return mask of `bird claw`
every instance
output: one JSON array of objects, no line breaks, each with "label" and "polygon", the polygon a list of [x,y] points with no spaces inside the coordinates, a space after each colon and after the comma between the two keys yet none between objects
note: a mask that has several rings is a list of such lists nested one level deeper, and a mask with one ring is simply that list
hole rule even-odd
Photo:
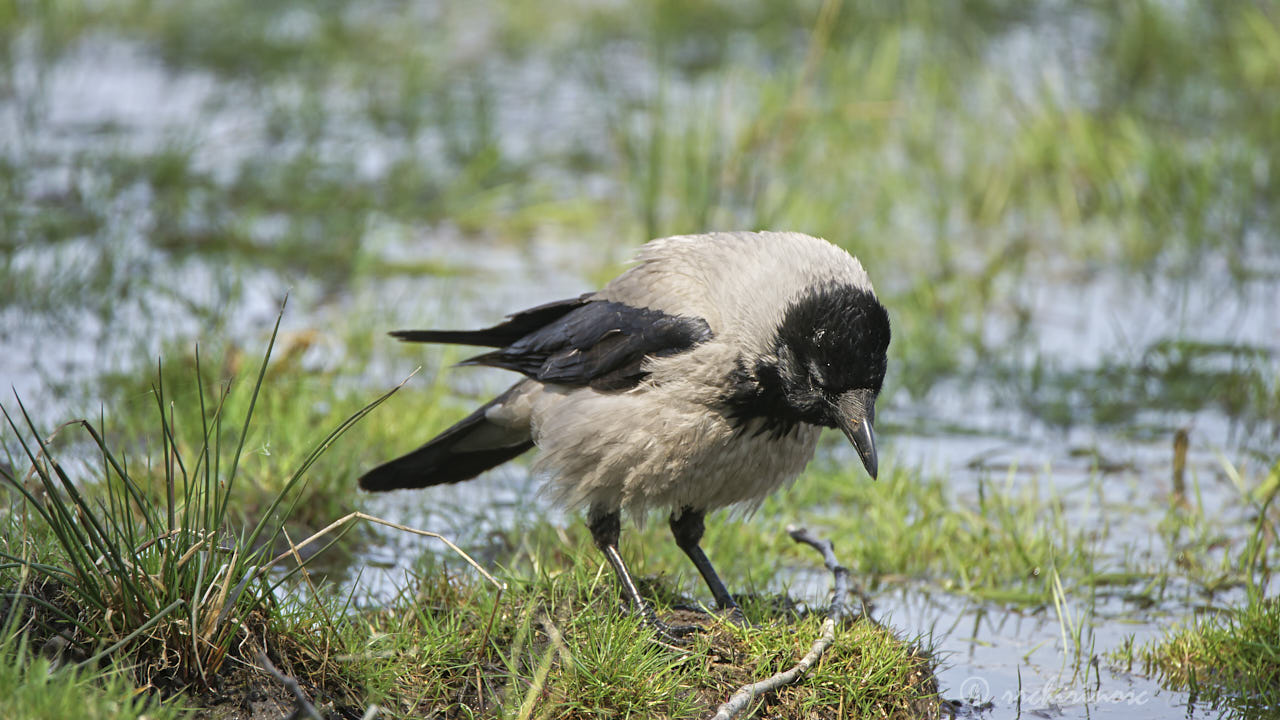
[{"label": "bird claw", "polygon": [[728,622],[740,628],[751,628],[757,626],[747,621],[740,606],[736,604],[726,607],[721,607],[714,611],[709,610],[704,606],[680,605],[675,607],[679,609],[714,617],[720,620]]},{"label": "bird claw", "polygon": [[641,601],[641,604],[632,606],[632,611],[639,615],[646,626],[653,630],[661,642],[680,647],[688,646],[691,642],[691,636],[704,629],[700,626],[691,624],[670,624],[659,619],[654,609],[646,602]]},{"label": "bird claw", "polygon": [[683,647],[691,644],[693,635],[703,630],[702,626],[679,624],[681,625],[668,624],[652,616],[646,621],[653,629],[661,641],[679,647]]},{"label": "bird claw", "polygon": [[670,624],[657,619],[656,614],[646,616],[646,622],[667,639],[677,640],[672,644],[687,644],[689,636],[712,629],[718,623],[728,623],[739,629],[754,629],[761,626],[748,621],[740,607],[736,605],[712,611],[703,606],[683,605],[675,605],[673,610],[700,616],[697,620],[688,623]]},{"label": "bird claw", "polygon": [[743,612],[739,606],[735,605],[722,615],[724,619],[741,629],[755,628],[757,626],[747,621]]}]

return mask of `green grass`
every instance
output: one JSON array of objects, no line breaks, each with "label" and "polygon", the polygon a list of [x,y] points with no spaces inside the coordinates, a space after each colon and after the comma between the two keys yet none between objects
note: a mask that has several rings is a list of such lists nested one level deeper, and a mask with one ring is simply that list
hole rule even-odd
[{"label": "green grass", "polygon": [[[1269,237],[1279,225],[1271,203],[1280,106],[1269,100],[1280,31],[1273,5],[1195,3],[1175,9],[1144,2],[1125,10],[1074,2],[1048,9],[994,1],[950,9],[912,2],[888,11],[871,3],[645,3],[639,8],[552,6],[532,14],[511,3],[493,2],[479,40],[486,63],[458,44],[477,19],[462,9],[427,18],[403,7],[362,14],[352,3],[258,5],[239,0],[184,5],[115,0],[90,6],[69,2],[14,13],[13,29],[29,28],[41,63],[56,64],[96,32],[128,40],[177,73],[206,72],[253,88],[253,103],[223,87],[212,108],[264,119],[266,140],[290,149],[260,152],[251,138],[228,147],[230,170],[213,171],[197,134],[171,127],[154,148],[133,150],[128,128],[101,128],[101,137],[74,149],[72,164],[92,181],[31,196],[23,190],[52,159],[35,156],[5,163],[3,259],[13,260],[26,244],[115,238],[123,231],[117,201],[142,187],[150,194],[142,241],[166,259],[199,257],[232,278],[263,265],[287,277],[321,278],[335,291],[408,269],[378,253],[373,228],[395,226],[411,237],[449,227],[467,236],[519,243],[535,235],[582,238],[606,258],[651,236],[725,228],[789,228],[823,235],[850,248],[868,263],[895,317],[891,387],[924,398],[936,382],[987,367],[996,378],[1042,376],[1013,401],[1053,422],[1125,423],[1148,401],[1196,411],[1214,407],[1254,424],[1274,417],[1276,385],[1269,358],[1244,358],[1231,377],[1210,378],[1228,394],[1186,392],[1194,383],[1175,364],[1204,354],[1151,349],[1154,374],[1135,350],[1096,370],[1061,369],[1047,357],[1015,362],[982,323],[991,313],[1014,319],[1014,343],[1032,338],[1017,291],[1046,271],[1064,280],[1111,267],[1140,278],[1173,281],[1195,275],[1205,257],[1219,258],[1241,282],[1257,276],[1254,237]],[[77,296],[86,304],[136,284],[130,269],[106,257],[76,265],[88,279],[0,263],[16,301],[47,312]],[[504,122],[503,76],[521,67],[539,68],[528,83],[551,92],[566,85],[590,112],[580,115],[534,104],[527,109],[559,127],[559,136],[603,139],[552,144],[523,153],[525,124]],[[1073,22],[1099,29],[1096,44],[1057,83],[1001,53],[1025,34]],[[17,97],[34,134],[44,99],[35,91]],[[1079,384],[1104,401],[1091,418],[1079,418]],[[359,169],[370,144],[391,156],[376,173]],[[630,73],[655,80],[642,85],[624,82]],[[159,292],[186,294],[159,281]],[[426,264],[433,274],[459,270]]]},{"label": "green grass", "polygon": [[[212,171],[195,136],[174,127],[154,149],[132,150],[128,128],[102,128],[102,137],[73,150],[73,165],[94,181],[30,196],[24,192],[48,157],[5,162],[0,273],[16,288],[13,301],[38,310],[97,302],[140,282],[110,256],[34,274],[14,260],[26,245],[86,237],[108,241],[123,232],[117,200],[143,188],[150,193],[143,242],[166,259],[200,258],[231,279],[262,265],[289,277],[320,278],[335,291],[409,269],[451,274],[460,269],[419,263],[406,267],[379,254],[373,228],[391,226],[412,237],[444,228],[516,244],[536,235],[581,238],[606,258],[651,236],[727,228],[789,228],[822,235],[851,248],[869,265],[894,316],[891,387],[922,399],[939,380],[989,369],[988,383],[1019,378],[1012,403],[1055,423],[1125,424],[1148,402],[1193,411],[1218,408],[1248,423],[1268,425],[1277,405],[1273,357],[1226,347],[1235,367],[1227,374],[1198,367],[1220,359],[1173,338],[1120,352],[1100,368],[1062,369],[1050,358],[1019,359],[1002,348],[1035,337],[1017,292],[1045,272],[1064,281],[1110,268],[1147,280],[1177,282],[1195,276],[1205,258],[1219,258],[1241,282],[1258,277],[1254,237],[1269,237],[1280,226],[1271,203],[1280,106],[1268,100],[1280,30],[1272,5],[1193,3],[1179,10],[1143,2],[1128,11],[1075,2],[1050,10],[991,1],[957,10],[913,2],[891,11],[866,3],[806,3],[780,10],[769,3],[646,3],[640,9],[552,7],[536,14],[496,1],[486,45],[490,68],[453,43],[476,19],[463,10],[428,19],[400,7],[366,15],[344,1],[317,8],[226,0],[193,6],[117,1],[16,13],[14,28],[31,28],[43,63],[56,63],[97,30],[136,43],[166,67],[248,83],[259,101],[237,111],[265,118],[267,138],[292,148],[278,152],[232,145],[230,171]],[[566,84],[592,112],[580,116],[532,105],[566,136],[604,137],[517,153],[525,127],[504,124],[500,79],[509,69],[544,68],[530,82],[552,91]],[[1063,84],[1035,74],[999,51],[1025,33],[1074,21],[1099,27],[1098,42]],[[982,320],[993,314],[1013,319],[1014,338],[990,338]],[[392,158],[375,174],[359,170],[370,143]],[[616,52],[630,58],[620,66],[656,81],[637,88],[617,76]],[[42,100],[36,92],[18,97],[35,132]],[[240,292],[228,278],[228,298],[209,302],[210,315]],[[1194,393],[1203,373],[1222,392]],[[214,108],[244,104],[228,88]],[[1081,418],[1080,385],[1097,410]],[[158,280],[152,292],[186,294]],[[440,149],[439,156],[422,157],[423,142]]]},{"label": "green grass", "polygon": [[1148,674],[1158,675],[1168,686],[1191,692],[1196,698],[1218,702],[1247,711],[1275,707],[1280,701],[1280,631],[1280,602],[1272,598],[1248,603],[1242,607],[1214,612],[1171,630],[1159,641],[1140,647],[1123,649],[1119,656],[1131,666],[1136,662]]},{"label": "green grass", "polygon": [[332,442],[387,395],[357,411],[307,453],[254,521],[233,523],[229,510],[255,407],[278,331],[278,319],[255,382],[246,388],[242,415],[228,415],[227,390],[207,405],[198,362],[193,387],[199,442],[186,448],[175,433],[175,406],[167,402],[162,378],[153,386],[158,422],[153,434],[157,455],[131,459],[147,472],[130,471],[130,457],[115,450],[92,423],[81,420],[62,427],[60,433],[84,432],[100,477],[73,477],[84,465],[52,448],[18,399],[17,418],[5,406],[4,417],[25,457],[11,457],[0,473],[11,509],[4,524],[0,566],[9,632],[1,640],[9,642],[20,623],[36,639],[62,637],[66,655],[89,669],[106,659],[135,667],[135,682],[169,692],[191,687],[211,687],[227,668],[252,660],[251,649],[259,643],[284,644],[273,625],[283,613],[275,592],[288,575],[273,574],[269,554],[282,529],[279,507],[285,519],[309,468]]},{"label": "green grass", "polygon": [[[348,705],[376,704],[401,717],[437,710],[532,717],[586,717],[608,712],[653,717],[700,717],[738,686],[793,664],[816,635],[818,617],[795,619],[772,598],[750,592],[775,574],[778,566],[817,567],[814,557],[783,539],[785,523],[803,522],[834,539],[845,562],[872,588],[907,581],[1014,607],[1054,608],[1079,666],[1092,656],[1090,597],[1115,579],[1102,572],[1098,539],[1069,526],[1058,494],[1015,484],[1016,473],[982,487],[974,503],[958,502],[944,482],[888,462],[878,483],[850,470],[819,462],[791,491],[770,499],[751,522],[714,522],[704,544],[731,586],[743,593],[748,618],[761,626],[743,633],[726,627],[701,637],[686,654],[661,647],[620,606],[612,577],[578,524],[559,529],[539,521],[507,531],[519,540],[500,574],[508,589],[502,593],[447,554],[431,552],[398,596],[377,609],[358,610],[325,586],[311,587],[309,601],[276,605],[257,581],[244,585],[248,604],[234,609],[238,631],[258,633],[291,659],[290,669],[314,692]],[[81,656],[106,647],[135,665],[183,651],[188,604],[198,628],[226,605],[194,606],[193,599],[232,591],[226,579],[265,561],[247,550],[248,534],[229,534],[231,561],[208,554],[210,565],[192,579],[174,554],[205,557],[198,534],[186,544],[166,542],[175,529],[162,521],[169,499],[180,515],[199,501],[201,489],[162,474],[176,489],[197,494],[152,497],[129,473],[116,473],[104,486],[86,485],[84,497],[105,497],[103,504],[78,499],[54,467],[42,481],[47,498],[69,496],[72,510],[57,510],[44,528],[10,525],[6,542],[10,574],[39,562],[46,582],[27,593],[38,598],[46,627],[35,638],[69,626],[57,614],[121,601],[114,624],[92,609],[74,618]],[[886,629],[861,619],[841,631],[833,651],[804,683],[765,699],[767,711],[787,718],[836,708],[908,717],[933,700],[929,659]],[[704,592],[658,522],[625,534],[623,550],[640,574],[663,573],[645,584],[663,612],[685,592]],[[94,585],[90,568],[77,564],[76,546],[101,546],[107,536],[119,539],[119,572],[136,566],[135,588]],[[1185,537],[1187,529],[1207,526],[1191,507],[1178,512],[1166,530],[1187,556],[1211,558],[1219,541]],[[176,408],[203,396],[203,382],[177,383],[170,377],[152,400],[167,408],[163,437],[176,438]],[[1242,551],[1238,577],[1269,564],[1261,529]],[[1244,497],[1268,517],[1274,482],[1241,478]],[[260,382],[284,383],[303,372],[283,353],[277,363],[265,363]],[[191,451],[171,439],[160,443],[162,468],[188,467]],[[1175,570],[1126,567],[1122,583],[1154,582]],[[217,657],[192,656],[187,667],[216,667]],[[235,632],[203,649],[225,655]],[[313,419],[287,416],[280,424],[314,427]],[[90,518],[109,532],[88,531],[77,517]],[[171,596],[181,621],[167,629]],[[30,554],[47,544],[58,549],[51,557]],[[201,679],[183,676],[178,686],[197,687]],[[216,417],[240,407],[227,399]],[[859,513],[831,513],[831,507],[860,508]],[[199,479],[203,465],[197,460],[190,472]],[[116,455],[100,447],[108,467]],[[195,457],[221,457],[202,448]]]},{"label": "green grass", "polygon": [[[1139,646],[1131,640],[1112,655],[1131,669],[1138,664],[1146,673],[1159,676],[1167,685],[1190,692],[1195,697],[1248,711],[1275,707],[1280,701],[1280,613],[1280,601],[1274,595],[1273,580],[1275,540],[1280,518],[1275,511],[1275,501],[1280,494],[1280,462],[1256,483],[1247,479],[1231,464],[1225,468],[1242,492],[1244,502],[1256,512],[1253,530],[1242,545],[1223,555],[1220,566],[1213,571],[1219,575],[1233,575],[1238,579],[1235,585],[1244,589],[1245,602],[1233,606],[1212,608],[1167,631],[1161,639]],[[1179,561],[1193,566],[1190,573],[1195,573],[1194,561],[1182,556]]]},{"label": "green grass", "polygon": [[[165,386],[173,445],[182,456],[198,457],[205,441],[207,409],[220,404],[227,417],[243,417],[251,407],[257,420],[250,428],[224,426],[217,440],[227,445],[245,430],[244,453],[236,469],[240,480],[232,491],[231,511],[253,524],[278,502],[284,492],[291,532],[307,534],[360,507],[362,496],[356,492],[355,479],[371,466],[405,449],[404,439],[443,430],[455,412],[440,373],[414,373],[410,364],[401,379],[409,385],[405,402],[414,404],[414,413],[388,412],[383,422],[363,428],[359,442],[340,441],[341,452],[326,454],[309,467],[306,483],[297,483],[293,471],[307,459],[318,428],[336,427],[367,403],[368,391],[342,374],[310,360],[307,355],[336,340],[320,331],[283,333],[276,355],[267,367],[258,393],[230,392],[245,383],[246,352],[232,343],[183,352],[176,349],[165,356],[174,359],[157,369],[108,375],[104,435],[107,442],[138,459],[133,470],[141,487],[155,497],[163,496],[166,486],[165,466],[146,463],[146,459],[165,452],[165,438],[154,433],[157,388]],[[369,353],[372,342],[395,343],[378,335],[367,334],[341,341],[354,362]],[[408,357],[413,350],[406,346],[401,354]],[[199,373],[200,383],[190,381]]]},{"label": "green grass", "polygon": [[[768,557],[786,568],[805,561],[804,552],[786,540],[785,526],[793,523],[812,528],[835,541],[845,562],[870,590],[877,591],[906,583],[1012,607],[1031,609],[1054,607],[1055,576],[1078,596],[1088,598],[1107,584],[1138,585],[1169,572],[1169,568],[1124,563],[1122,547],[1107,547],[1105,536],[1099,537],[1109,522],[1121,522],[1136,508],[1099,508],[1098,524],[1079,528],[1067,517],[1065,495],[1032,475],[1026,477],[1012,472],[982,483],[975,496],[958,497],[944,477],[888,460],[882,464],[879,481],[871,481],[857,467],[841,467],[820,459],[791,488],[768,499],[756,516],[747,521],[713,515],[704,544],[723,575],[737,584],[762,581],[756,558]],[[697,584],[696,575],[686,571],[661,522],[625,535],[623,553],[631,542],[644,549],[642,561],[680,569],[691,587]]]},{"label": "green grass", "polygon": [[180,701],[159,702],[156,698],[138,692],[124,671],[60,666],[33,652],[22,637],[6,631],[0,642],[0,715],[15,720],[35,720],[41,718],[84,718],[88,720],[168,720],[189,717],[189,713]]},{"label": "green grass", "polygon": [[[524,559],[538,567],[502,573],[509,589],[501,596],[467,570],[451,572],[437,563],[424,568],[389,606],[354,616],[343,633],[342,662],[350,675],[364,678],[372,701],[409,718],[433,711],[528,717],[705,717],[740,686],[792,666],[818,637],[821,616],[797,618],[763,600],[745,604],[748,619],[760,626],[743,632],[729,625],[713,625],[683,651],[659,645],[636,618],[622,611],[614,578],[588,540],[570,532],[568,543],[549,534]],[[821,708],[843,707],[890,717],[906,717],[935,701],[930,662],[915,645],[862,618],[843,626],[820,667],[794,687],[762,700],[768,712],[784,717],[806,717]],[[648,590],[659,598],[659,615],[668,612],[663,598],[676,598],[662,580],[648,583]]]},{"label": "green grass", "polygon": [[[240,531],[284,522],[294,539],[364,505],[352,479],[465,412],[441,356],[394,344],[381,334],[402,322],[444,324],[385,287],[410,280],[425,299],[454,295],[456,277],[485,290],[502,285],[505,269],[444,259],[438,242],[504,247],[527,265],[547,261],[539,245],[570,245],[586,289],[610,277],[635,244],[661,234],[735,228],[793,229],[829,237],[864,259],[892,315],[894,330],[882,436],[894,435],[894,410],[932,402],[939,387],[975,386],[1012,417],[1062,429],[1091,428],[1111,442],[1161,442],[1205,412],[1234,425],[1221,472],[1239,489],[1222,507],[1204,505],[1196,475],[1190,492],[1170,503],[1160,464],[1094,475],[1064,488],[1054,467],[991,472],[971,491],[904,458],[887,458],[879,483],[823,460],[747,523],[715,517],[705,544],[733,589],[775,589],[813,559],[785,538],[784,525],[800,521],[826,534],[872,592],[903,586],[1060,619],[1064,651],[1087,661],[1097,605],[1116,598],[1139,619],[1150,609],[1183,617],[1199,599],[1251,598],[1246,606],[1189,627],[1225,658],[1268,607],[1275,520],[1272,467],[1280,385],[1274,348],[1202,340],[1212,328],[1185,326],[1141,345],[1121,343],[1085,365],[1033,350],[1044,331],[1027,289],[1085,286],[1099,278],[1137,289],[1150,317],[1180,317],[1192,300],[1220,303],[1275,284],[1280,116],[1280,5],[1257,3],[1031,3],[725,2],[610,4],[492,2],[424,12],[417,6],[217,0],[202,3],[58,2],[0,4],[0,97],[17,124],[0,161],[0,279],[5,317],[57,350],[66,336],[87,342],[96,368],[86,382],[42,361],[32,420],[0,433],[10,473],[26,472],[18,436],[34,450],[64,418],[48,408],[75,407],[122,465],[117,472],[82,425],[61,430],[47,445],[70,481],[45,462],[33,492],[69,498],[55,526],[7,525],[5,554],[27,559],[36,547],[69,573],[37,597],[62,610],[71,597],[88,609],[83,653],[113,645],[181,598],[178,614],[217,611],[190,598],[245,570],[252,559],[207,553],[205,573],[192,578],[169,540],[133,554],[101,552],[106,538],[132,549],[171,531],[169,515],[217,477],[205,447],[243,447],[219,519]],[[270,606],[257,583],[245,587],[268,617],[245,626],[277,634],[299,660],[294,671],[346,701],[373,695],[406,713],[434,702],[471,703],[463,678],[479,670],[505,714],[591,713],[605,704],[678,716],[704,707],[723,685],[697,696],[667,691],[717,677],[689,661],[665,672],[653,647],[627,642],[627,618],[609,616],[582,527],[528,523],[491,541],[520,602],[544,610],[572,652],[556,649],[540,616],[500,618],[481,662],[446,637],[452,628],[472,642],[492,590],[444,571],[432,550],[413,587],[470,608],[424,620],[408,596],[342,630],[352,659],[368,646],[430,660],[443,689],[434,697],[363,660],[331,660],[342,603],[319,588],[320,607]],[[117,41],[141,54],[141,67],[102,67],[148,84],[152,70],[171,80],[178,105],[191,83],[211,89],[205,103],[172,126],[48,122],[61,71]],[[301,330],[285,334],[252,403],[242,348],[263,288],[304,287]],[[625,531],[623,551],[662,595],[704,592],[660,522]],[[392,405],[337,443],[294,482],[315,441],[420,363],[425,367]],[[820,668],[794,707],[878,702],[837,680],[825,695]],[[100,554],[118,572],[131,563],[153,576],[118,596],[88,579]],[[1139,485],[1150,500],[1119,508],[1098,501],[1105,483]],[[190,635],[178,627],[172,641],[136,636],[121,651],[155,657]],[[672,699],[655,708],[608,690],[620,684]],[[642,668],[636,676],[601,675],[571,658]],[[1120,539],[1132,524],[1151,524],[1151,546],[1126,547]],[[613,644],[591,645],[577,614],[601,622]],[[238,420],[254,409],[255,423],[206,426],[213,407]],[[1229,518],[1263,518],[1255,533]],[[831,660],[852,673],[853,653]],[[476,307],[480,294],[445,309]]]}]

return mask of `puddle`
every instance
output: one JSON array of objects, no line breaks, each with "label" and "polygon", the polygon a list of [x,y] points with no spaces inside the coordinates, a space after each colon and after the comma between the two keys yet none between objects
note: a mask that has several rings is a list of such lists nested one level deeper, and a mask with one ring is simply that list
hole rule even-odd
[{"label": "puddle", "polygon": [[[905,633],[921,635],[933,644],[942,663],[937,675],[945,699],[962,702],[971,715],[995,718],[1020,717],[1108,717],[1153,718],[1169,717],[1172,709],[1185,713],[1186,694],[1164,691],[1152,680],[1111,669],[1105,659],[1095,665],[1087,659],[1077,668],[1063,655],[1061,627],[1052,613],[1027,614],[966,603],[958,598],[902,591],[877,597],[874,617]],[[1094,646],[1099,649],[1118,646],[1130,633],[1144,640],[1158,637],[1161,629],[1153,624],[1095,625]]]},{"label": "puddle", "polygon": [[[616,257],[614,244],[541,236],[521,246],[479,241],[446,222],[422,225],[372,217],[362,230],[365,252],[389,264],[431,263],[452,269],[449,275],[350,276],[335,284],[280,265],[224,264],[219,256],[176,252],[152,243],[154,188],[142,182],[121,192],[106,192],[107,171],[81,157],[100,145],[120,154],[146,155],[174,147],[190,149],[192,168],[227,184],[255,157],[288,158],[300,148],[272,140],[271,115],[295,103],[287,87],[254,88],[196,70],[169,71],[136,45],[98,36],[46,68],[18,50],[10,99],[0,101],[0,147],[9,163],[35,165],[24,189],[31,197],[77,196],[105,223],[97,232],[55,243],[23,245],[8,253],[8,272],[25,283],[21,298],[7,288],[0,310],[0,375],[45,424],[96,409],[93,380],[102,374],[146,368],[164,347],[214,336],[258,348],[286,292],[290,294],[285,330],[341,326],[345,317],[377,318],[374,332],[446,322],[461,327],[495,322],[505,313],[593,289],[585,275]],[[1062,498],[1069,522],[1102,534],[1103,565],[1130,551],[1156,565],[1169,559],[1158,529],[1172,471],[1172,433],[1191,428],[1188,474],[1198,481],[1205,514],[1226,528],[1248,526],[1237,488],[1222,474],[1223,458],[1274,457],[1280,449],[1280,419],[1251,408],[1234,414],[1210,396],[1200,405],[1146,407],[1104,423],[1087,406],[1108,399],[1105,384],[1097,396],[1018,384],[1040,362],[1052,373],[1090,372],[1109,365],[1131,372],[1160,360],[1161,342],[1176,341],[1249,350],[1247,355],[1208,351],[1187,361],[1192,385],[1241,364],[1276,387],[1280,342],[1280,265],[1260,249],[1252,278],[1241,282],[1225,264],[1209,259],[1195,276],[1136,279],[1117,272],[1061,273],[1023,284],[993,308],[983,333],[1008,367],[971,379],[940,382],[920,401],[903,392],[884,399],[880,411],[885,458],[947,478],[956,503],[975,503],[981,483],[1041,483]],[[1061,626],[1052,612],[1013,612],[923,587],[884,590],[875,597],[876,617],[906,634],[928,636],[943,657],[940,679],[944,697],[967,701],[963,714],[981,717],[1217,717],[1219,712],[1189,705],[1187,694],[1166,691],[1150,680],[1085,661],[1081,674],[1065,673]],[[524,465],[513,465],[474,483],[368,498],[370,513],[443,533],[465,547],[485,547],[493,530],[518,526],[532,507],[558,524],[581,522],[540,502]],[[513,74],[493,69],[497,130],[511,155],[536,164],[540,152],[571,153],[577,143],[603,143],[603,138],[532,125],[539,109],[571,116],[590,96],[571,81],[549,98],[535,99],[548,71],[534,63]],[[331,135],[311,150],[355,159],[356,173],[376,180],[403,153],[440,154],[447,140],[429,135],[411,144],[378,134],[349,100],[337,97]],[[1094,653],[1113,650],[1132,634],[1140,641],[1159,637],[1164,622],[1198,602],[1185,596],[1156,609],[1136,609],[1106,598],[1088,625]],[[386,532],[387,544],[358,559],[360,594],[372,601],[391,596],[424,544],[416,538]],[[412,362],[390,356],[388,338],[354,369],[340,347],[318,359],[365,387],[387,388],[412,372]],[[469,370],[450,374],[450,382],[467,396],[495,392],[511,381],[504,373]],[[777,581],[815,604],[826,591],[826,578],[797,570]],[[251,224],[250,239],[270,245],[278,218],[264,217]],[[1004,52],[1017,59],[1034,53],[1034,40],[1014,38]],[[1043,409],[1053,402],[1080,411],[1067,419]],[[550,167],[539,181],[561,182],[565,168]],[[856,464],[851,450],[842,448],[836,460]],[[1099,511],[1125,520],[1099,525]]]}]

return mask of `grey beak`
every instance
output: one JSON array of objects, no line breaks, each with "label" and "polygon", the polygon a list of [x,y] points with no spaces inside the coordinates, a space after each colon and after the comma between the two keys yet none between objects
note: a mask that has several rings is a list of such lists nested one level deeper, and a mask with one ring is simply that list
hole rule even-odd
[{"label": "grey beak", "polygon": [[861,389],[847,392],[841,395],[837,403],[835,420],[840,428],[855,447],[869,475],[876,480],[878,469],[878,462],[873,427],[875,394],[872,390]]}]

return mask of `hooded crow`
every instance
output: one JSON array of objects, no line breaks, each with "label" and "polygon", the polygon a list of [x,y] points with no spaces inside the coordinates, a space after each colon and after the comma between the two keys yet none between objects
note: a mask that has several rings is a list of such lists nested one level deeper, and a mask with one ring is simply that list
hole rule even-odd
[{"label": "hooded crow", "polygon": [[490,328],[472,331],[430,330],[392,332],[399,340],[495,347],[460,364],[510,369],[526,377],[415,451],[368,471],[358,482],[364,490],[383,491],[461,482],[538,447],[534,471],[547,477],[551,497],[568,508],[586,507],[592,538],[612,566],[632,607],[662,632],[671,634],[641,597],[617,550],[623,509],[637,518],[652,509],[667,511],[674,539],[703,576],[720,609],[742,616],[700,546],[706,512],[734,504],[754,510],[771,492],[793,481],[811,459],[822,427],[838,428],[850,439],[872,479],[877,473],[873,407],[884,380],[890,322],[859,260],[827,241],[791,232],[732,232],[657,239],[641,247],[633,266],[599,291],[525,310]]}]

